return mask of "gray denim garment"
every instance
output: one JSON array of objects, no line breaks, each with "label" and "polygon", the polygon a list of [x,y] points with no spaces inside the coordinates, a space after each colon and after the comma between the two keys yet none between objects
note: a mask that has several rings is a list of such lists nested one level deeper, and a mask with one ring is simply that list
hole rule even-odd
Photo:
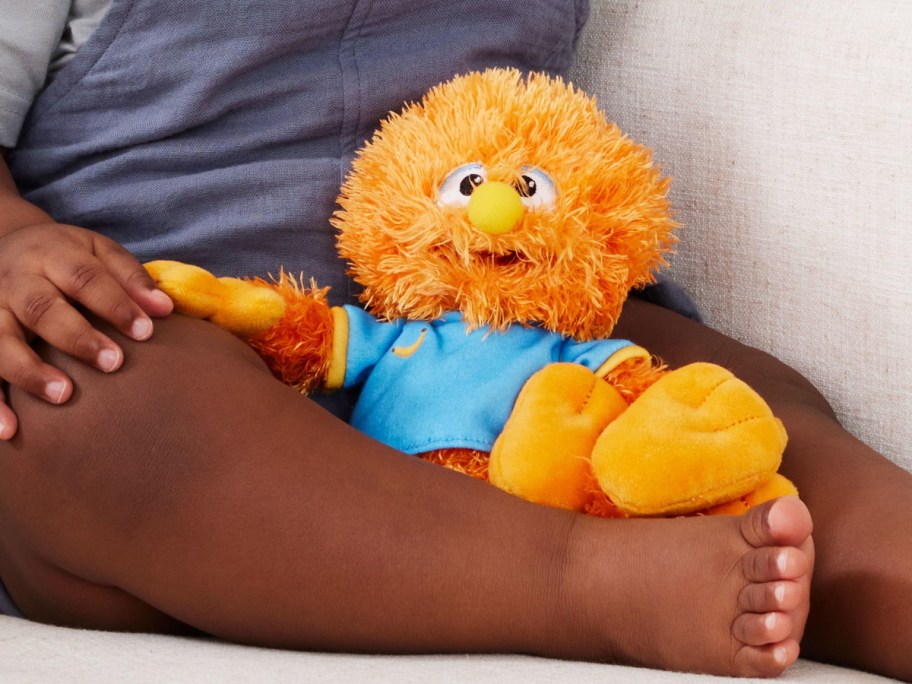
[{"label": "gray denim garment", "polygon": [[[266,275],[284,269],[332,287],[329,301],[339,304],[352,301],[356,292],[335,252],[334,235],[328,222],[338,188],[357,147],[372,133],[381,118],[456,74],[498,65],[565,75],[588,10],[588,0],[215,0],[199,3],[175,0],[115,0],[93,35],[34,102],[9,163],[23,195],[61,222],[92,228],[122,243],[140,259],[176,259],[200,265],[220,275]],[[670,285],[649,291],[653,300],[691,314],[692,306],[680,290]]]},{"label": "gray denim garment", "polygon": [[3,615],[13,617],[24,617],[11,600],[5,587],[1,581],[0,584],[0,615]]},{"label": "gray denim garment", "polygon": [[589,10],[586,0],[213,0],[198,3],[181,0],[116,0],[92,37],[35,101],[9,163],[23,195],[62,222],[98,230],[124,245],[140,259],[176,259],[200,265],[220,275],[264,275],[284,268],[332,286],[332,303],[350,302],[354,291],[336,254],[333,233],[328,221],[340,183],[356,150],[388,112],[419,98],[431,86],[462,72],[500,65],[564,74],[570,65],[576,38]]}]

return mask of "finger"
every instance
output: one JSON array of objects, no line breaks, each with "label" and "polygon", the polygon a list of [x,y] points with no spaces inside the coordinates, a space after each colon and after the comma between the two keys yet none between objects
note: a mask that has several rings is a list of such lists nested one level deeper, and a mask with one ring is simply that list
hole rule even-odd
[{"label": "finger", "polygon": [[[45,274],[52,285],[66,295],[111,324],[122,333],[136,340],[145,340],[152,335],[152,322],[150,318],[128,294],[100,260],[93,256],[81,256],[74,260],[69,260],[65,263],[53,262],[46,267]],[[51,303],[44,300],[48,295],[48,288],[41,287],[38,304],[43,308]],[[30,321],[19,317],[28,328],[38,331]],[[51,339],[42,334],[47,341],[57,346]]]},{"label": "finger", "polygon": [[[0,314],[0,377],[11,385],[19,387],[29,393],[55,404],[65,403],[72,394],[72,383],[68,377],[59,370],[43,362],[26,341],[24,331],[9,311],[3,310]],[[12,413],[7,404],[2,405],[9,413],[4,413],[4,418]],[[12,429],[15,433],[15,416],[13,416]]]},{"label": "finger", "polygon": [[97,330],[44,278],[32,277],[22,281],[23,289],[21,295],[11,298],[12,312],[24,328],[28,329],[54,347],[105,372],[111,372],[119,368],[123,360],[123,351],[111,339]]},{"label": "finger", "polygon": [[5,402],[5,393],[0,392],[0,441],[7,441],[15,435],[18,427],[18,420],[16,415],[9,406]]},{"label": "finger", "polygon": [[103,236],[94,236],[94,247],[97,258],[104,263],[113,277],[134,301],[150,316],[161,317],[169,315],[173,310],[174,305],[169,296],[157,287],[155,282],[146,270],[132,254],[116,242]]}]

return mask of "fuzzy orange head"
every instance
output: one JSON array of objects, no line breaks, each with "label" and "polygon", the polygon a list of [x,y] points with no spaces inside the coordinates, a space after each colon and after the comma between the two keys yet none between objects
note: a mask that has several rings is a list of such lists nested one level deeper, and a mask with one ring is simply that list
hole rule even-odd
[{"label": "fuzzy orange head", "polygon": [[350,274],[364,287],[362,301],[376,317],[433,320],[448,311],[461,311],[469,325],[502,328],[514,323],[533,324],[583,340],[610,335],[629,288],[651,282],[654,270],[664,264],[663,255],[674,241],[667,197],[670,181],[653,165],[649,151],[626,138],[601,114],[593,100],[556,78],[534,74],[524,79],[517,70],[496,69],[457,78],[434,89],[422,101],[387,119],[356,159],[340,195],[341,209],[334,215],[340,253],[350,264]]}]

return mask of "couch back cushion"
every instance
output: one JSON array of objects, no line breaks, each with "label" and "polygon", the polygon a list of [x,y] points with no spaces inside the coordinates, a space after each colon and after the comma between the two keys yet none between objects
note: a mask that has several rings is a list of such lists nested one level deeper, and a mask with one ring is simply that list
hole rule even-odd
[{"label": "couch back cushion", "polygon": [[672,196],[683,229],[671,273],[699,304],[709,325],[744,342],[770,352],[805,374],[828,397],[847,429],[904,467],[912,470],[912,449],[909,445],[912,405],[912,94],[912,4],[899,0],[874,0],[862,4],[828,0],[742,2],[735,0],[652,1],[603,0],[593,3],[590,23],[584,31],[573,79],[598,97],[603,110],[634,138],[651,147],[674,181]]}]

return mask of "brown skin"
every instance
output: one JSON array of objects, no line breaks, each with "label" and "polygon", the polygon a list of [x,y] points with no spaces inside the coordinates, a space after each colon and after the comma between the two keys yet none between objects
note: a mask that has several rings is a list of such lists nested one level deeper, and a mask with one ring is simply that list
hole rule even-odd
[{"label": "brown skin", "polygon": [[748,516],[636,521],[600,520],[524,502],[483,483],[397,453],[366,438],[272,378],[258,358],[238,340],[205,322],[174,316],[158,323],[154,338],[139,345],[110,333],[129,353],[123,369],[106,377],[56,351],[42,351],[75,380],[77,390],[64,408],[14,389],[10,402],[23,421],[18,436],[0,448],[0,572],[17,604],[33,619],[69,625],[162,631],[195,629],[239,642],[307,649],[400,653],[455,651],[532,653],[569,658],[631,662],[667,668],[753,675],[775,675],[797,656],[797,643],[806,617],[809,574],[813,560],[809,517],[799,501],[785,498]]}]

